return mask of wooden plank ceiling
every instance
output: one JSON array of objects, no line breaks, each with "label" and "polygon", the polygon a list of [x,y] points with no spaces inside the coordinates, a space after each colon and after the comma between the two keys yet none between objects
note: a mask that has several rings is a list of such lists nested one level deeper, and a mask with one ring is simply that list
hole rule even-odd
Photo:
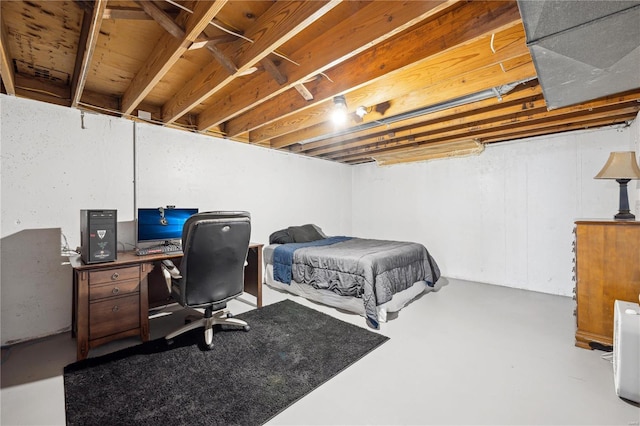
[{"label": "wooden plank ceiling", "polygon": [[[522,21],[516,1],[224,1],[45,1],[1,1],[1,69],[2,93],[170,126],[348,164],[378,161],[382,164],[423,159],[479,151],[489,143],[633,121],[640,107],[640,88],[578,105],[548,110],[526,42]],[[347,121],[339,125],[332,121],[336,98],[346,102]]]}]

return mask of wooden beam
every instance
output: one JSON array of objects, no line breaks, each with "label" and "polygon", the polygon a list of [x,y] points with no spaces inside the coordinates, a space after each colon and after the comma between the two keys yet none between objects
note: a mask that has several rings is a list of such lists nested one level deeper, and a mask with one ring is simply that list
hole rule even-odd
[{"label": "wooden beam", "polygon": [[[608,111],[598,114],[588,114],[588,113],[551,122],[546,122],[520,126],[517,128],[502,129],[485,135],[489,136],[495,136],[498,140],[493,141],[510,141],[532,136],[554,134],[564,131],[617,124],[634,118],[640,108],[637,104],[630,107],[615,111]],[[401,152],[407,148],[401,146],[397,148],[374,151],[361,155],[346,155],[332,159],[341,162],[359,160],[375,156],[375,152]],[[428,146],[432,141],[414,141],[412,146]],[[487,143],[484,138],[479,138],[483,143]]]},{"label": "wooden beam", "polygon": [[72,81],[71,88],[71,106],[76,107],[81,99],[93,54],[95,50],[107,0],[95,0],[92,13],[84,12],[82,26]]},{"label": "wooden beam", "polygon": [[207,38],[199,37],[189,46],[189,50],[194,50],[204,48],[208,45],[215,45],[223,43],[229,43],[237,40],[237,37],[229,34],[225,34],[219,36]]},{"label": "wooden beam", "polygon": [[[93,109],[102,113],[112,115],[119,115],[120,107],[120,99],[115,96],[103,94],[91,91],[85,90],[79,105],[83,107]],[[114,112],[110,114],[109,111]]]},{"label": "wooden beam", "polygon": [[[520,55],[529,54],[524,33],[515,5],[507,2],[492,3],[471,2],[434,21],[428,22],[422,27],[364,53],[327,71],[329,75],[338,76],[334,81],[319,80],[312,86],[316,103],[303,102],[295,93],[285,93],[254,108],[249,112],[227,121],[226,128],[230,136],[252,130],[274,121],[274,127],[281,129],[282,119],[286,120],[287,114],[295,114],[309,108],[309,115],[297,123],[306,126],[316,124],[327,116],[327,108],[332,108],[332,104],[325,101],[338,94],[345,94],[348,105],[373,105],[414,90],[419,85],[426,85],[433,81],[446,78],[462,68],[478,68],[490,63],[498,63]],[[505,45],[493,55],[490,49],[490,36],[497,32],[496,36]],[[257,130],[250,139],[257,142],[264,140],[259,134],[263,130]],[[499,15],[501,19],[491,19],[499,6],[504,13]],[[362,86],[358,94],[345,92]],[[485,10],[493,5],[495,9]],[[437,75],[444,72],[447,76]]]},{"label": "wooden beam", "polygon": [[[163,106],[163,121],[168,123],[175,120],[226,86],[237,76],[256,64],[279,47],[338,4],[341,0],[333,0],[326,2],[297,2],[293,3],[277,2],[267,10],[244,35],[254,42],[250,43],[242,39],[233,43],[225,50],[225,54],[235,63],[238,69],[234,75],[230,75],[216,63],[212,63],[203,69],[201,73],[195,76],[170,100]],[[206,130],[199,125],[199,130]]]},{"label": "wooden beam", "polygon": [[[261,103],[287,91],[299,83],[303,83],[341,62],[345,61],[413,26],[452,5],[453,1],[420,1],[411,3],[410,7],[399,2],[371,2],[318,37],[289,55],[293,62],[284,61],[280,66],[280,70],[288,79],[288,85],[280,85],[268,75],[257,76],[245,84],[242,91],[234,92],[233,96],[224,94],[212,100],[211,105],[199,115],[199,127],[204,128],[210,125],[219,124],[254,108]],[[260,97],[253,96],[260,92]],[[414,53],[410,51],[408,56]]]},{"label": "wooden beam", "polygon": [[415,148],[409,148],[403,151],[389,154],[385,153],[378,154],[373,157],[379,165],[388,165],[442,158],[448,158],[456,156],[460,156],[477,155],[484,151],[484,145],[474,140],[464,140],[460,141],[450,142],[438,145],[432,144]]},{"label": "wooden beam", "polygon": [[[530,56],[525,43],[524,34],[520,28],[521,38],[519,43],[515,43],[493,55],[482,54],[477,51],[489,41],[481,39],[472,43],[436,56],[415,66],[410,66],[346,94],[347,105],[362,105],[371,106],[387,103],[391,106],[380,112],[374,112],[363,117],[364,122],[370,122],[415,109],[417,105],[430,105],[460,97],[459,89],[467,85],[481,86],[465,79],[457,79],[463,83],[459,86],[449,85],[446,91],[435,94],[430,90],[427,97],[418,97],[417,93],[425,93],[425,88],[431,85],[442,85],[442,81],[453,81],[458,76],[463,75],[470,70],[476,71],[503,63],[509,64],[516,58],[530,61]],[[306,108],[296,114],[260,127],[250,133],[250,141],[255,142],[271,139],[328,121],[333,103],[326,101],[312,108]],[[226,128],[230,137],[243,128],[235,125],[244,126],[249,118],[242,116],[228,122]],[[341,84],[336,84],[335,90],[332,85],[314,86],[316,97],[325,97],[328,91],[340,90]],[[255,124],[254,114],[266,120],[274,115],[263,110],[262,105],[250,113]],[[334,133],[335,129],[334,124],[327,122],[323,129],[315,128],[320,132],[317,136]],[[290,144],[304,140],[293,134],[289,139],[281,139],[281,143]],[[402,105],[392,99],[398,99],[405,95],[413,97]],[[280,102],[279,98],[263,105],[269,105],[273,108],[279,107],[273,103]],[[505,82],[492,86],[483,86],[479,91],[509,83]],[[286,96],[287,105],[296,101],[290,96]],[[531,69],[530,77],[535,76],[535,70]],[[503,76],[513,72],[504,72],[500,69]],[[504,81],[500,76],[496,76],[499,81]],[[276,145],[276,149],[287,145]],[[237,123],[244,118],[244,123]]]},{"label": "wooden beam", "polygon": [[1,34],[0,43],[0,74],[7,93],[9,95],[16,96],[15,79],[15,75],[13,66],[13,62],[8,42],[8,31],[3,19],[0,17]]},{"label": "wooden beam", "polygon": [[392,152],[402,150],[407,146],[416,147],[431,143],[473,138],[482,141],[486,138],[497,136],[501,137],[515,132],[530,131],[536,131],[546,127],[568,124],[587,119],[602,119],[616,115],[637,113],[640,109],[640,105],[634,100],[632,94],[631,100],[621,104],[605,104],[606,101],[599,101],[599,107],[583,105],[572,110],[565,110],[559,114],[554,111],[540,110],[536,113],[532,111],[528,111],[505,117],[496,117],[484,123],[446,130],[435,134],[418,134],[409,140],[399,141],[392,141],[365,146],[353,149],[346,149],[322,158],[343,160],[370,156],[372,152]]},{"label": "wooden beam", "polygon": [[92,13],[93,9],[94,6],[92,1],[88,0],[74,0],[74,2],[79,8],[85,12]]},{"label": "wooden beam", "polygon": [[469,130],[474,124],[483,122],[480,120],[496,121],[501,118],[506,119],[524,109],[532,115],[546,110],[546,103],[540,96],[537,99],[514,105],[510,104],[496,109],[488,113],[481,112],[464,116],[458,119],[454,118],[440,122],[428,122],[409,131],[397,131],[393,137],[385,141],[370,139],[358,140],[338,146],[334,145],[325,149],[318,149],[309,153],[313,155],[320,155],[330,158],[341,157],[346,152],[351,152],[375,146],[376,149],[392,148],[398,146],[415,145],[421,142],[437,143],[445,143],[462,138],[468,139],[473,137]]},{"label": "wooden beam", "polygon": [[294,86],[294,87],[302,97],[304,100],[308,101],[312,101],[314,98],[312,93],[308,90],[304,84],[300,83],[299,83]]},{"label": "wooden beam", "polygon": [[593,118],[585,115],[584,120],[573,120],[560,124],[543,127],[537,126],[531,126],[527,129],[522,131],[508,133],[508,134],[503,133],[492,137],[484,138],[482,142],[487,144],[532,137],[543,135],[549,135],[574,130],[594,128],[619,124],[632,120],[636,117],[637,112],[631,112],[608,115],[604,117]]},{"label": "wooden beam", "polygon": [[15,74],[15,94],[22,97],[69,107],[71,104],[71,88],[66,86],[65,87],[54,85],[47,81],[32,77],[24,76],[19,74]]},{"label": "wooden beam", "polygon": [[[506,98],[501,102],[494,98],[463,106],[466,111],[461,114],[454,108],[437,113],[419,117],[422,123],[401,127],[392,127],[388,130],[393,131],[393,137],[388,139],[398,140],[411,137],[423,133],[434,132],[447,127],[457,127],[474,122],[489,119],[496,116],[503,116],[516,113],[525,109],[546,109],[546,104],[541,95],[541,89],[537,85],[539,93],[532,97],[528,95],[526,100],[518,96]],[[378,128],[376,133],[371,133],[365,136],[355,138],[350,135],[342,140],[335,138],[330,141],[321,141],[303,145],[293,152],[306,152],[314,156],[331,154],[332,152],[364,146],[382,141],[385,133]],[[515,94],[529,94],[529,91],[520,91]],[[492,104],[488,108],[486,104]]]},{"label": "wooden beam", "polygon": [[[180,39],[184,38],[185,32],[182,27],[175,22],[173,18],[166,13],[150,0],[136,0],[136,3],[140,5],[146,14],[150,16],[157,23],[176,39]],[[183,14],[189,12],[181,12]]]},{"label": "wooden beam", "polygon": [[[106,8],[102,19],[125,20],[149,20],[153,19],[150,15],[143,10],[136,8],[113,6]],[[178,12],[171,10],[164,10],[165,14],[174,19],[178,16]]]},{"label": "wooden beam", "polygon": [[227,57],[223,51],[216,46],[216,43],[208,43],[206,46],[207,49],[223,68],[226,69],[229,75],[234,75],[238,70],[238,69],[231,59]]},{"label": "wooden beam", "polygon": [[287,82],[287,78],[277,67],[273,61],[270,58],[266,57],[260,61],[264,68],[273,78],[279,85],[283,85]]},{"label": "wooden beam", "polygon": [[188,48],[198,37],[217,13],[223,8],[228,0],[217,0],[212,2],[196,2],[193,15],[183,11],[179,16],[179,21],[185,22],[185,30],[180,38],[176,38],[169,33],[165,34],[155,46],[148,59],[124,93],[122,101],[122,108],[123,114],[130,114],[166,74]]}]

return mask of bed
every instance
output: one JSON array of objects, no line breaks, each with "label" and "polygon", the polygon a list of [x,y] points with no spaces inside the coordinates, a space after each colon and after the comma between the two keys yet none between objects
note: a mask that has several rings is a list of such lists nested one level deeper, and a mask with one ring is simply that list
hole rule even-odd
[{"label": "bed", "polygon": [[270,244],[263,249],[265,268],[265,281],[270,287],[292,293],[314,301],[363,315],[371,328],[379,329],[379,323],[387,320],[389,313],[397,312],[423,292],[433,289],[440,276],[439,268],[423,244],[410,242],[379,240],[340,236],[327,237],[318,226],[310,224],[288,228],[274,232],[269,239]]}]

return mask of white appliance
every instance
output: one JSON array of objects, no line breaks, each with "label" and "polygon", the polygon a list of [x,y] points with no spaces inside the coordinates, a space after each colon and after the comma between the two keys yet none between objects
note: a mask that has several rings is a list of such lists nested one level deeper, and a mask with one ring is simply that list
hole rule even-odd
[{"label": "white appliance", "polygon": [[613,367],[615,390],[618,396],[625,399],[640,403],[640,306],[635,303],[615,300],[614,307],[613,360]]}]

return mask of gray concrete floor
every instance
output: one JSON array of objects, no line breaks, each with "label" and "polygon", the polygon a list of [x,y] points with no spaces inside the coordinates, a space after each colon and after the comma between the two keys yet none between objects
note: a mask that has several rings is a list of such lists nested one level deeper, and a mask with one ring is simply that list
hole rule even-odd
[{"label": "gray concrete floor", "polygon": [[[397,317],[382,325],[380,333],[390,337],[389,341],[269,421],[270,425],[332,425],[365,424],[403,425],[433,424],[640,425],[640,407],[617,397],[614,390],[612,364],[603,357],[604,352],[579,349],[574,346],[575,321],[573,316],[574,302],[569,298],[451,279],[443,279],[444,286],[438,291],[423,295],[401,311]],[[36,341],[19,344],[2,350],[1,425],[64,425],[65,419],[62,368],[75,360],[75,341],[66,333]],[[266,305],[288,298],[346,321],[365,327],[363,318],[278,292],[265,286],[263,298]],[[183,322],[181,313],[151,320],[152,339],[161,336]],[[128,339],[93,349],[89,356],[95,356],[138,343],[138,339]],[[254,308],[248,303],[235,301],[229,306],[235,314]]]}]

